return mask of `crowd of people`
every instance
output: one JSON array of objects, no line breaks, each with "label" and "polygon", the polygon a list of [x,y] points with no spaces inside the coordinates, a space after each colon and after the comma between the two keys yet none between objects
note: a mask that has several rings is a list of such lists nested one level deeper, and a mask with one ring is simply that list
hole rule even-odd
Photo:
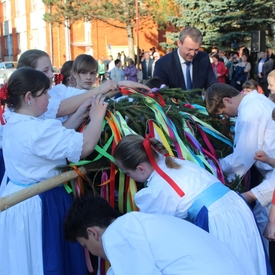
[{"label": "crowd of people", "polygon": [[[184,90],[203,89],[207,111],[210,116],[236,117],[233,153],[218,161],[230,180],[237,176],[243,177],[254,165],[263,178],[242,195],[228,188],[206,170],[189,161],[169,156],[167,149],[160,141],[149,136],[143,137],[136,134],[125,135],[112,153],[118,168],[137,182],[146,183],[146,187],[137,192],[134,199],[139,212],[134,211],[123,215],[111,207],[107,201],[101,197],[85,196],[75,199],[62,185],[28,199],[0,213],[0,274],[7,275],[19,274],[62,275],[88,274],[83,247],[93,254],[111,262],[107,275],[145,274],[244,275],[273,275],[270,261],[274,252],[269,248],[270,242],[275,240],[275,173],[275,105],[271,97],[275,92],[275,75],[273,55],[269,52],[262,53],[255,67],[256,74],[251,74],[252,63],[247,49],[228,55],[214,47],[210,55],[200,50],[203,40],[201,32],[193,27],[187,27],[180,32],[176,50],[161,57],[154,47],[142,53],[139,67],[122,52],[115,61],[111,55],[107,69],[103,59],[97,61],[90,55],[82,54],[63,65],[54,85],[51,60],[46,52],[38,50],[29,50],[23,53],[18,62],[18,67],[0,93],[1,104],[6,104],[2,139],[4,174],[0,189],[0,197],[4,197],[60,174],[55,168],[70,161],[75,163],[92,153],[100,138],[104,116],[108,105],[105,101],[105,97],[117,97],[120,86],[144,89],[150,92],[155,78],[171,88],[180,88]],[[87,117],[90,121],[82,134],[76,131]],[[98,76],[101,85],[92,88]],[[142,71],[142,80],[138,78],[138,70]]]}]

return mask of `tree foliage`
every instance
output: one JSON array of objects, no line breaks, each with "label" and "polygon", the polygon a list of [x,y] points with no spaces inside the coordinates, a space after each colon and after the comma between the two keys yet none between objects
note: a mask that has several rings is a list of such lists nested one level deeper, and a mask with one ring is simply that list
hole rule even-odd
[{"label": "tree foliage", "polygon": [[[44,20],[51,23],[60,25],[65,24],[66,20],[72,23],[78,21],[84,20],[86,21],[99,20],[114,27],[126,30],[128,40],[129,54],[130,58],[134,58],[134,38],[133,31],[136,26],[136,0],[117,0],[113,1],[107,0],[89,0],[91,1],[81,0],[68,1],[60,0],[42,0],[46,5],[54,8],[49,12],[44,14]],[[142,1],[138,1],[138,13],[140,19],[149,17],[155,19],[155,22],[161,25],[165,24],[167,21],[167,17],[175,14],[176,8],[167,0],[147,0]]]},{"label": "tree foliage", "polygon": [[[170,22],[180,28],[187,26],[194,26],[202,31],[204,38],[204,46],[209,47],[213,45],[230,48],[235,39],[237,43],[249,45],[250,38],[252,30],[265,30],[270,45],[274,40],[275,8],[275,1],[247,0],[232,0],[218,1],[202,0],[198,1],[194,0],[175,0],[181,9],[181,13],[180,17],[171,17]],[[170,35],[171,39],[175,39],[174,35]]]}]

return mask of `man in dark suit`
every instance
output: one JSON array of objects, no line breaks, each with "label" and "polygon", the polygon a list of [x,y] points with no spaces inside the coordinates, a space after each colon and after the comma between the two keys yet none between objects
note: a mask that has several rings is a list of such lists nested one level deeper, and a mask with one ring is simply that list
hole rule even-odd
[{"label": "man in dark suit", "polygon": [[217,80],[215,76],[207,53],[198,51],[202,43],[202,36],[200,31],[193,27],[187,27],[181,31],[177,43],[178,49],[160,58],[155,65],[154,76],[160,78],[165,84],[171,88],[181,88],[185,90],[200,88],[206,89],[213,84],[217,82]]},{"label": "man in dark suit", "polygon": [[152,78],[152,65],[154,61],[154,60],[150,58],[150,56],[149,52],[145,52],[144,54],[144,58],[142,62],[141,63],[141,68],[143,76],[143,82],[145,85],[147,81],[151,78]]},{"label": "man in dark suit", "polygon": [[263,88],[264,92],[264,93],[268,98],[269,94],[269,91],[267,87],[268,86],[267,81],[267,76],[272,69],[273,67],[272,59],[269,63],[269,59],[270,59],[266,51],[264,51],[259,53],[260,58],[258,59],[257,63],[256,70],[258,85],[259,85]]}]

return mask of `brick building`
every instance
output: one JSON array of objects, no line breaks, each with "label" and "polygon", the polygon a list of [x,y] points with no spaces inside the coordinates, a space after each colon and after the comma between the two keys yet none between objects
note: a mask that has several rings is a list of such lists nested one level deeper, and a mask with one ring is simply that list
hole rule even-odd
[{"label": "brick building", "polygon": [[[3,61],[17,61],[21,53],[29,49],[39,49],[45,51],[51,56],[53,64],[58,68],[67,60],[74,59],[77,55],[85,53],[93,55],[97,59],[103,56],[106,58],[111,54],[116,58],[118,52],[123,50],[127,56],[128,51],[127,36],[126,30],[115,28],[107,24],[100,21],[96,21],[88,22],[80,21],[71,25],[70,29],[65,27],[65,21],[63,26],[53,26],[43,20],[43,14],[49,11],[49,7],[43,4],[42,0],[0,0],[0,21],[1,27],[0,36],[0,56]],[[153,46],[158,47],[158,42],[165,42],[164,31],[159,31],[156,26],[152,21],[147,19],[146,21],[139,21],[139,49],[149,50]],[[134,30],[135,41],[134,42],[136,52],[136,30]]]}]

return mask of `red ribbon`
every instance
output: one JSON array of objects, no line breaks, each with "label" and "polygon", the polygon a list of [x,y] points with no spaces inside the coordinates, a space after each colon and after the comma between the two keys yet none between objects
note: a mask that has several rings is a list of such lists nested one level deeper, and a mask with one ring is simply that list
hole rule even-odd
[{"label": "red ribbon", "polygon": [[[140,91],[138,91],[138,93],[148,96],[152,98],[162,106],[162,107],[165,106],[165,101],[163,97],[157,92],[153,93],[149,93],[148,91],[148,93]],[[129,95],[129,94],[133,93],[129,88],[125,87],[121,86],[123,87],[120,87],[121,92],[125,95]],[[136,90],[133,91],[137,92]]]},{"label": "red ribbon", "polygon": [[56,85],[62,83],[63,78],[64,80],[64,75],[63,75],[59,73],[60,74],[55,74],[54,77],[54,81]]},{"label": "red ribbon", "polygon": [[6,124],[5,123],[3,117],[4,111],[5,109],[5,105],[2,104],[1,100],[7,100],[8,94],[7,84],[5,83],[0,89],[0,120],[2,125]]},{"label": "red ribbon", "polygon": [[1,87],[0,92],[0,101],[2,99],[3,100],[7,100],[8,94],[7,84],[6,83]]},{"label": "red ribbon", "polygon": [[275,205],[275,189],[274,189],[272,201],[272,204]]},{"label": "red ribbon", "polygon": [[167,181],[169,185],[173,188],[180,197],[183,197],[185,194],[181,189],[174,181],[174,180],[167,175],[158,165],[155,159],[152,151],[150,139],[152,137],[149,135],[147,135],[143,142],[143,145],[144,147],[150,162],[153,167],[160,176]]}]

